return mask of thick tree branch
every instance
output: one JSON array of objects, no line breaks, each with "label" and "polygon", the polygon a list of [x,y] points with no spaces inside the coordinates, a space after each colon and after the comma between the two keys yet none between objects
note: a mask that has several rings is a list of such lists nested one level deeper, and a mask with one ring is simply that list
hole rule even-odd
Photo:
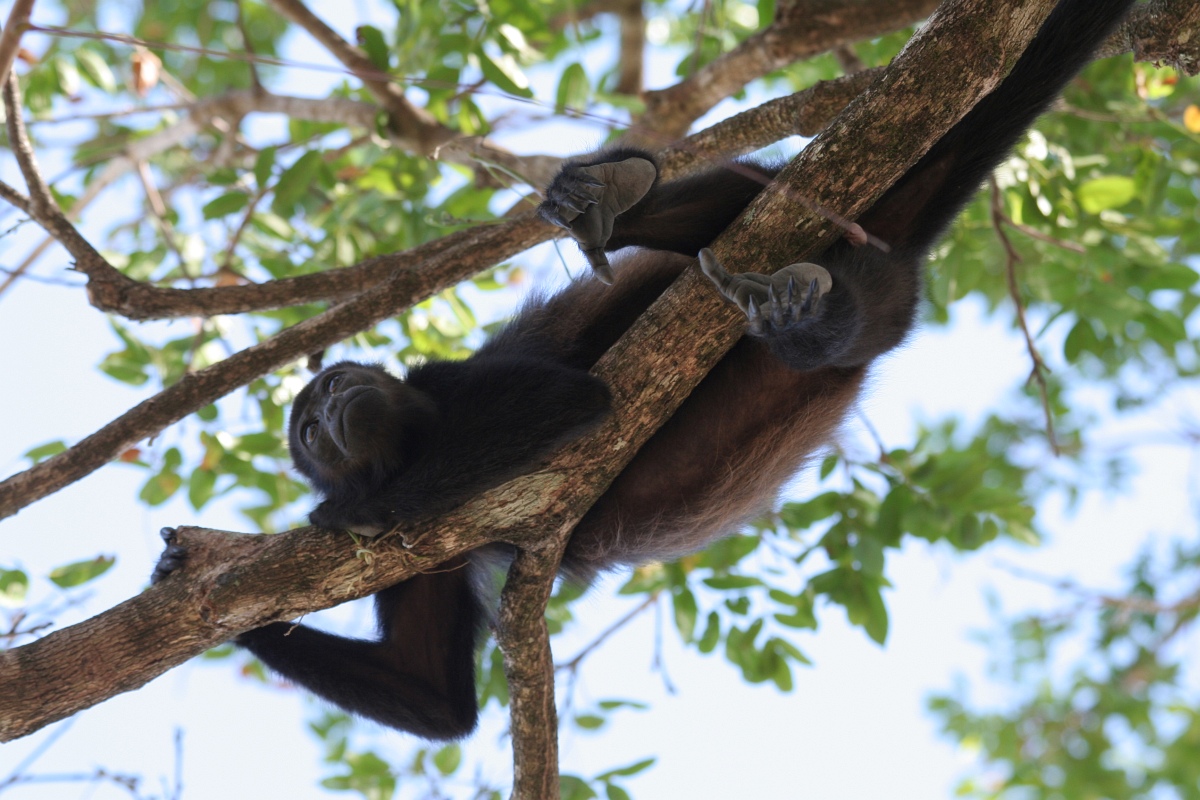
[{"label": "thick tree branch", "polygon": [[786,0],[778,5],[775,18],[768,26],[684,80],[668,88],[645,93],[646,111],[639,121],[636,135],[640,138],[664,137],[668,139],[683,135],[691,124],[721,100],[735,93],[748,83],[788,64],[835,48],[840,45],[891,32],[925,18],[938,4],[938,0],[892,0],[864,3],[859,0]]},{"label": "thick tree branch", "polygon": [[[0,655],[0,685],[7,687],[0,713],[0,738],[15,738],[121,691],[136,687],[173,665],[247,628],[367,594],[487,541],[504,540],[526,549],[556,546],[607,485],[741,333],[745,323],[690,271],[673,286],[598,363],[595,372],[613,388],[614,412],[594,435],[569,447],[544,468],[486,494],[453,513],[373,543],[373,558],[357,560],[347,538],[309,528],[273,537],[184,534],[192,556],[180,575],[97,617]],[[716,252],[730,267],[757,268],[815,256],[838,233],[810,210],[813,200],[849,218],[864,210],[983,95],[999,82],[1055,0],[950,0],[879,80],[807,148],[716,243]],[[540,659],[539,641],[505,657]],[[997,22],[981,27],[981,16]]]},{"label": "thick tree branch", "polygon": [[1101,57],[1132,51],[1136,60],[1166,63],[1186,75],[1200,74],[1200,4],[1193,0],[1153,0],[1135,8],[1128,18],[1100,52]]}]

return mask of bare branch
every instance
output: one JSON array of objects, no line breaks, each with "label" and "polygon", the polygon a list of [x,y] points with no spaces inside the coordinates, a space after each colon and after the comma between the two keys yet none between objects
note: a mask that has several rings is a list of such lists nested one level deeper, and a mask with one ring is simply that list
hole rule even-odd
[{"label": "bare branch", "polygon": [[74,255],[81,269],[85,267],[99,272],[106,268],[115,273],[116,271],[73,226],[62,213],[40,173],[23,121],[19,83],[15,74],[10,74],[9,79],[3,86],[6,122],[10,143],[25,179],[30,196],[27,211],[39,224]]},{"label": "bare branch", "polygon": [[16,189],[0,180],[0,199],[3,199],[26,214],[32,217],[32,204],[30,199]]},{"label": "bare branch", "polygon": [[618,59],[618,80],[613,90],[617,93],[638,96],[642,93],[645,43],[645,19],[642,0],[624,0],[617,9],[620,34],[620,45]]},{"label": "bare branch", "polygon": [[23,33],[28,29],[34,0],[15,0],[11,9],[8,19],[0,36],[0,86],[5,83],[10,73],[18,51]]},{"label": "bare branch", "polygon": [[1016,264],[1022,260],[1004,229],[1004,216],[1000,189],[993,179],[990,183],[991,199],[991,217],[994,230],[1005,251],[1005,267],[1008,290],[1017,312],[1017,319],[1025,340],[1027,349],[1033,365],[1029,380],[1037,382],[1044,414],[1047,439],[1054,456],[1062,455],[1055,433],[1053,414],[1050,403],[1048,385],[1045,377],[1049,370],[1041,356],[1028,325],[1024,305],[1016,275]]}]

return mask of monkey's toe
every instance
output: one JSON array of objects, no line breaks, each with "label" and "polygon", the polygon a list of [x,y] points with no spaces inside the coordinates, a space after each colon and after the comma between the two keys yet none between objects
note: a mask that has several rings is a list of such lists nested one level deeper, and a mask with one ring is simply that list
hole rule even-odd
[{"label": "monkey's toe", "polygon": [[725,299],[736,304],[747,316],[749,333],[756,336],[768,336],[780,334],[817,314],[821,298],[832,289],[832,277],[826,269],[816,264],[806,262],[788,265],[769,276],[757,273],[729,274],[711,252],[706,248],[700,252],[700,266]]},{"label": "monkey's toe", "polygon": [[182,545],[177,543],[175,528],[165,527],[160,530],[160,535],[165,543],[164,549],[153,571],[150,579],[152,584],[159,583],[184,565],[187,557],[187,549]]}]

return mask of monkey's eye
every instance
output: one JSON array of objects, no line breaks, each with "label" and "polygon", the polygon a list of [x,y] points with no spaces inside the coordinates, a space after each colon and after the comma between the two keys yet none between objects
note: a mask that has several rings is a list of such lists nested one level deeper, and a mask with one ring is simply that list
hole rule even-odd
[{"label": "monkey's eye", "polygon": [[301,433],[303,441],[307,445],[311,445],[316,441],[319,425],[317,421],[311,421],[304,426]]},{"label": "monkey's eye", "polygon": [[326,381],[325,388],[328,393],[335,393],[343,381],[344,375],[341,373],[336,373],[330,376]]}]

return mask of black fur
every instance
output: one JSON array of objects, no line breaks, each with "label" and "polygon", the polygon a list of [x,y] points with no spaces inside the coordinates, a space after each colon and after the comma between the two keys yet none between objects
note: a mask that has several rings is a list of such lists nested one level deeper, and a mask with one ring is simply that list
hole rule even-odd
[{"label": "black fur", "polygon": [[[767,507],[784,481],[830,437],[855,399],[869,363],[898,344],[914,324],[924,257],[988,174],[1084,64],[1134,0],[1062,0],[1007,79],[970,112],[858,221],[864,229],[891,245],[890,253],[839,241],[816,260],[833,277],[830,290],[797,285],[796,315],[763,316],[705,379],[674,416],[642,449],[573,531],[562,569],[584,581],[602,569],[675,556],[698,549]],[[602,251],[633,245],[644,248],[621,261],[608,288],[592,277],[577,281],[555,296],[531,301],[508,326],[465,362],[427,364],[400,381],[377,367],[341,363],[327,368],[299,395],[291,421],[291,446],[297,467],[325,498],[310,517],[315,524],[374,532],[445,510],[520,473],[598,421],[608,408],[608,392],[587,371],[695,256],[743,210],[775,170],[750,164],[737,172],[717,169],[675,182],[653,182],[643,198],[613,219],[608,242],[592,243],[589,258],[608,266]],[[376,595],[380,640],[363,642],[277,622],[236,639],[280,674],[347,710],[433,740],[465,736],[475,726],[474,651],[485,615],[466,561],[457,561]],[[629,159],[654,160],[647,153],[627,148],[568,163],[549,188],[543,214],[570,228],[604,190],[593,176]],[[170,539],[156,579],[181,565],[185,555]]]}]

